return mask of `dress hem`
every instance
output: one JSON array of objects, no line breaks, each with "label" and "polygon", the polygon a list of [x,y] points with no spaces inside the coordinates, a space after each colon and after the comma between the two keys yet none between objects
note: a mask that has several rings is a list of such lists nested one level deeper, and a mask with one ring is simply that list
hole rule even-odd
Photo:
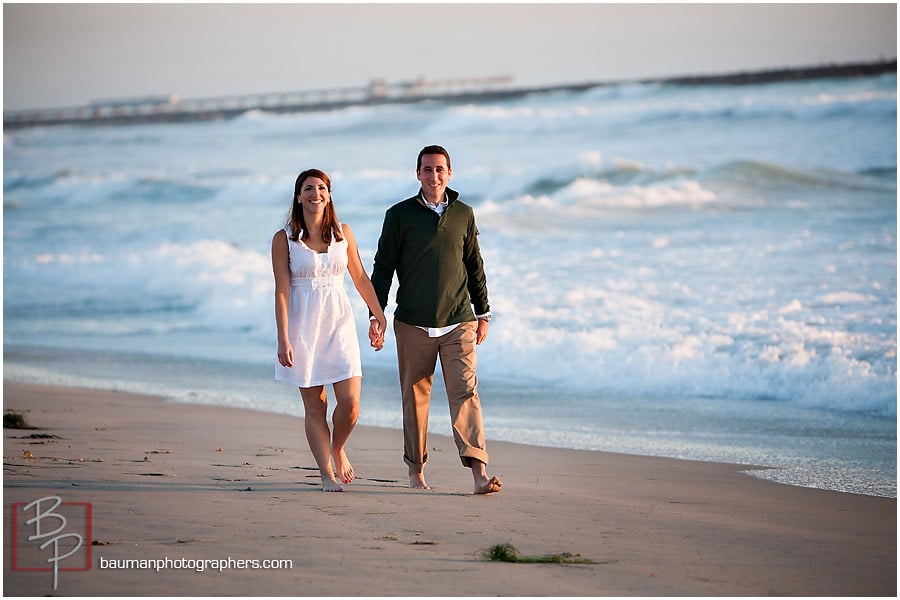
[{"label": "dress hem", "polygon": [[302,384],[295,381],[277,377],[273,380],[290,384],[301,388],[318,387],[316,386],[329,385],[343,381],[344,381],[353,377],[358,377],[362,378],[362,373],[351,373],[345,376],[334,378],[328,378],[324,380],[311,382],[305,385]]}]

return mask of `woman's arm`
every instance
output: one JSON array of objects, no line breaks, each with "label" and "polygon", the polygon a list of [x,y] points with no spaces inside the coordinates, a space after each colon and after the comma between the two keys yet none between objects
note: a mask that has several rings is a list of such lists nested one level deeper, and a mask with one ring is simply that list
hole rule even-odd
[{"label": "woman's arm", "polygon": [[293,349],[288,337],[288,307],[290,292],[291,275],[289,261],[289,248],[286,231],[280,230],[273,236],[271,253],[275,286],[275,292],[274,299],[278,346],[278,360],[281,365],[287,367],[293,367]]},{"label": "woman's arm", "polygon": [[375,320],[371,321],[369,334],[371,346],[379,351],[383,346],[386,327],[386,319],[373,285],[362,265],[356,240],[351,228],[346,224],[342,224],[342,231],[348,242],[348,270],[358,292],[374,316]]}]

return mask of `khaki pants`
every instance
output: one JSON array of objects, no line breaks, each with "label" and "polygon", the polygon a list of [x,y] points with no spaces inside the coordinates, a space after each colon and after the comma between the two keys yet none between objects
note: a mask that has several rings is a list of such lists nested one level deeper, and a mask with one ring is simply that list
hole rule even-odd
[{"label": "khaki pants", "polygon": [[481,407],[477,390],[475,338],[476,322],[466,322],[443,336],[432,338],[425,331],[394,319],[394,331],[396,336],[403,411],[404,441],[404,462],[421,473],[428,459],[427,436],[430,398],[437,358],[440,358],[443,377],[448,397],[453,434],[463,466],[470,467],[472,458],[488,465]]}]

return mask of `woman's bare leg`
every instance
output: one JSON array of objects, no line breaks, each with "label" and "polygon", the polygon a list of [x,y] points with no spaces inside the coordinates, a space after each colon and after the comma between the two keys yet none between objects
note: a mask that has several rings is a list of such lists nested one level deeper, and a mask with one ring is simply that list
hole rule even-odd
[{"label": "woman's bare leg", "polygon": [[359,417],[360,403],[361,377],[356,376],[334,384],[334,390],[336,398],[336,406],[332,417],[333,423],[333,436],[331,446],[331,454],[334,460],[336,476],[341,481],[348,484],[352,482],[355,474],[352,465],[346,455],[345,448],[346,443]]},{"label": "woman's bare leg", "polygon": [[327,398],[324,386],[318,386],[309,388],[300,388],[300,393],[303,400],[305,412],[305,430],[310,449],[313,454],[320,471],[323,491],[343,491],[343,488],[336,479],[331,464],[331,434],[327,421]]}]

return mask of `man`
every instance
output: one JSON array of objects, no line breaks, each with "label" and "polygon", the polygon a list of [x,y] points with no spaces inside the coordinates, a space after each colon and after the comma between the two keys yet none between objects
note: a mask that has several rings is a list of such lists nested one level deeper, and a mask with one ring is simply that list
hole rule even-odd
[{"label": "man", "polygon": [[416,173],[421,186],[418,194],[393,206],[386,212],[371,279],[382,307],[386,305],[395,271],[399,282],[394,320],[402,398],[404,431],[404,460],[409,468],[410,488],[430,489],[424,477],[424,467],[428,459],[427,432],[430,397],[436,362],[439,356],[448,397],[454,438],[463,465],[472,470],[475,494],[497,493],[503,485],[499,479],[487,476],[486,467],[488,463],[476,374],[476,344],[481,344],[487,337],[490,318],[486,281],[472,208],[459,200],[457,192],[447,187],[452,175],[449,152],[439,146],[428,146],[419,151]]}]

